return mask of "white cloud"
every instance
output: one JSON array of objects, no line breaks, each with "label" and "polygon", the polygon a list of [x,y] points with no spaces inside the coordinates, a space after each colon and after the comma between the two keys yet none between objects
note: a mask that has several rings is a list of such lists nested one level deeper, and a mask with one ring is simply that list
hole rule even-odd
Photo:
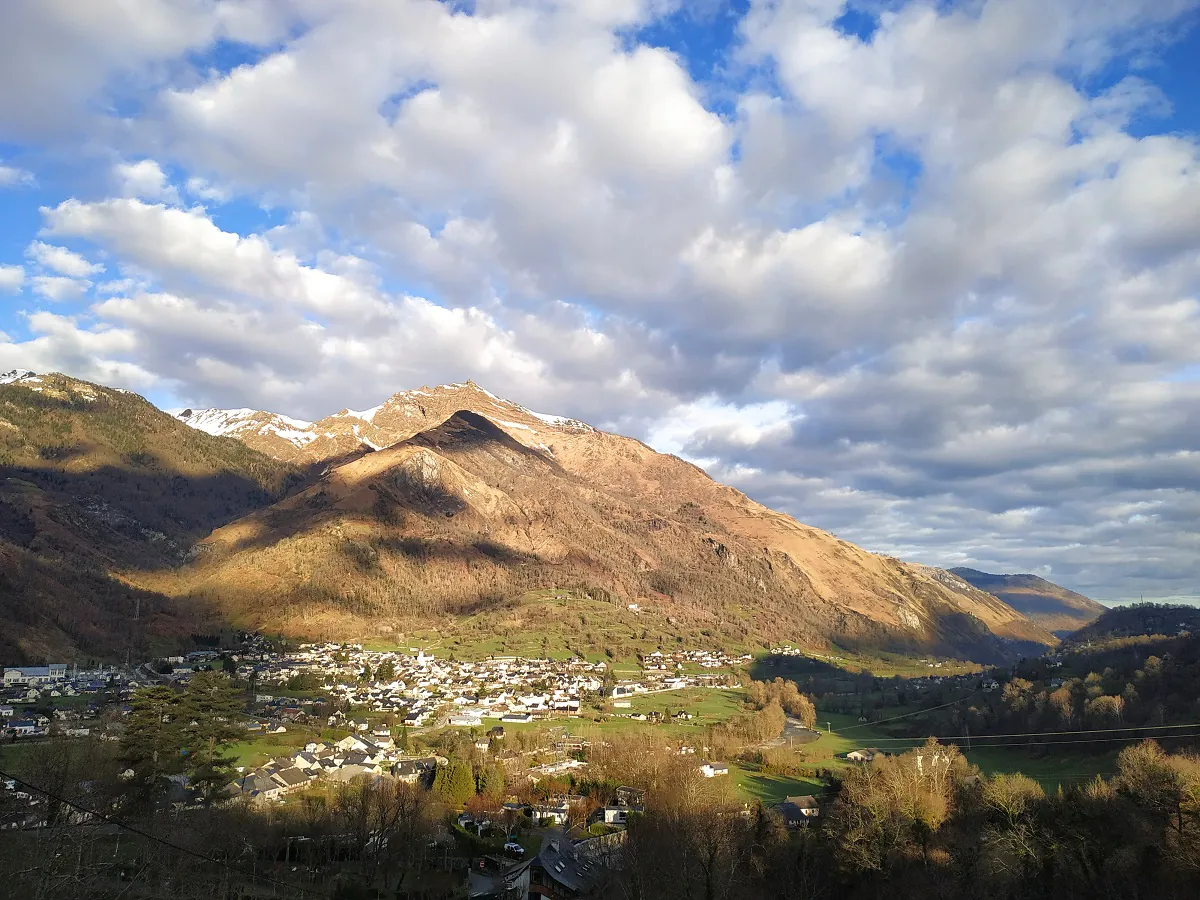
[{"label": "white cloud", "polygon": [[26,256],[41,267],[71,278],[82,278],[104,272],[106,267],[91,262],[81,255],[64,247],[52,245],[39,241],[32,241],[26,249]]},{"label": "white cloud", "polygon": [[[1168,110],[1154,67],[1140,65],[1193,0],[981,0],[967,4],[887,3],[870,42],[840,33],[841,0],[754,0],[709,84],[692,80],[702,60],[637,42],[634,29],[680,3],[516,1],[474,3],[473,13],[426,0],[373,4],[141,3],[75,16],[65,1],[0,10],[0,69],[28,77],[31,91],[0,98],[0,126],[78,152],[83,189],[45,212],[45,235],[94,247],[123,277],[101,284],[87,316],[38,318],[33,341],[0,344],[0,367],[20,351],[83,372],[174,386],[190,402],[261,406],[312,418],[344,405],[371,406],[394,388],[471,376],[530,405],[594,419],[700,460],[762,499],[872,547],[941,563],[1053,572],[1076,588],[1131,593],[1195,591],[1193,546],[1200,501],[1192,448],[1200,357],[1200,149],[1194,136],[1153,119]],[[82,256],[70,271],[39,260],[34,291],[82,296],[91,266]],[[240,43],[248,62],[231,70],[203,54],[220,37]],[[233,205],[182,210],[166,169],[190,201]],[[87,141],[44,138],[82,128]],[[94,186],[105,182],[127,196],[105,198]],[[1090,72],[1116,84],[1096,94]]]},{"label": "white cloud", "polygon": [[34,179],[32,173],[16,167],[0,164],[0,188],[34,184]]},{"label": "white cloud", "polygon": [[89,281],[60,276],[54,276],[36,275],[31,280],[32,288],[35,294],[48,300],[56,302],[80,299],[91,285]]},{"label": "white cloud", "polygon": [[0,292],[9,293],[17,293],[21,288],[25,279],[25,271],[23,267],[18,265],[0,265]]},{"label": "white cloud", "polygon": [[170,184],[166,174],[153,159],[145,159],[134,163],[119,163],[114,166],[113,173],[118,189],[123,196],[170,203],[178,203],[179,197],[176,188]]}]

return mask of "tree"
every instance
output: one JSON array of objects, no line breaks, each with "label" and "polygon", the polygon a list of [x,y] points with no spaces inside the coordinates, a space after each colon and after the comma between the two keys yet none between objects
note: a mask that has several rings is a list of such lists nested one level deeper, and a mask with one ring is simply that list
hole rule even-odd
[{"label": "tree", "polygon": [[176,718],[177,700],[175,693],[166,686],[154,686],[138,690],[132,699],[130,712],[125,722],[121,742],[120,758],[133,769],[138,782],[152,787],[157,780],[179,770],[178,752],[180,732],[179,724]]},{"label": "tree", "polygon": [[479,779],[479,793],[497,799],[503,795],[505,786],[505,777],[503,768],[498,764],[493,764],[483,769]]},{"label": "tree", "polygon": [[452,758],[447,766],[439,767],[434,780],[433,789],[447,806],[460,807],[475,794],[475,781],[470,764]]},{"label": "tree", "polygon": [[184,755],[183,766],[192,784],[206,794],[226,781],[234,760],[221,755],[224,747],[234,742],[242,733],[237,720],[244,706],[242,695],[224,673],[204,672],[195,674],[178,700],[178,714],[180,721],[181,751]]},{"label": "tree", "polygon": [[410,743],[409,730],[408,726],[402,725],[399,731],[399,737],[397,741],[397,749],[403,753],[408,753],[410,749]]}]

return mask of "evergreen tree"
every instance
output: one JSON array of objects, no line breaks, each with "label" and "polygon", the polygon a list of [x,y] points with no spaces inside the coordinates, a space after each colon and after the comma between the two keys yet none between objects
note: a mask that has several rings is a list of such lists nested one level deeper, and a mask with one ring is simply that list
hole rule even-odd
[{"label": "evergreen tree", "polygon": [[449,807],[460,807],[475,794],[475,779],[470,765],[452,758],[447,766],[439,768],[434,783],[434,790]]},{"label": "evergreen tree", "polygon": [[479,781],[479,793],[491,798],[499,798],[503,795],[505,787],[505,775],[502,767],[497,764],[493,764],[483,769]]},{"label": "evergreen tree", "polygon": [[139,783],[153,786],[158,779],[179,771],[179,743],[178,700],[174,691],[164,686],[154,686],[138,690],[131,703],[132,708],[126,720],[120,746],[120,758],[133,769]]},{"label": "evergreen tree", "polygon": [[206,793],[227,780],[234,759],[222,755],[223,748],[237,739],[243,733],[237,721],[245,703],[241,694],[227,677],[220,673],[205,672],[194,675],[179,700],[181,750],[184,755],[184,769],[193,783]]},{"label": "evergreen tree", "polygon": [[410,749],[409,727],[402,725],[399,731],[399,737],[397,743],[398,750],[404,753],[408,753]]}]

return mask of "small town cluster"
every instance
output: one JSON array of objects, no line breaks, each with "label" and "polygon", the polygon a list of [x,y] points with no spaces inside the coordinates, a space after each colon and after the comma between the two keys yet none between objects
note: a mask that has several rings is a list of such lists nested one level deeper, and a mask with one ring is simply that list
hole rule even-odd
[{"label": "small town cluster", "polygon": [[[728,684],[728,676],[712,670],[728,670],[751,657],[730,657],[720,651],[682,650],[667,654],[655,651],[642,659],[642,676],[637,679],[616,679],[605,661],[497,656],[477,661],[442,660],[415,648],[411,652],[372,651],[355,644],[302,644],[296,651],[280,655],[262,647],[239,658],[236,674],[259,685],[284,685],[308,678],[324,692],[352,706],[395,715],[404,726],[417,727],[429,725],[479,727],[486,718],[504,723],[525,723],[552,717],[578,715],[584,697],[605,695],[618,709],[630,707],[626,700],[634,695],[696,687],[716,687]],[[685,672],[698,667],[706,672]]]}]

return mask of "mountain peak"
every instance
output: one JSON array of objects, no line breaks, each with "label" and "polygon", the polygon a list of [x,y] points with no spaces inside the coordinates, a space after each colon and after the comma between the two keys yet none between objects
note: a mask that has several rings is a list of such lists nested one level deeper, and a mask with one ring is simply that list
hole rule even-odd
[{"label": "mountain peak", "polygon": [[36,373],[27,369],[16,368],[6,373],[0,373],[0,385],[12,383],[36,378]]},{"label": "mountain peak", "polygon": [[184,410],[173,413],[180,421],[213,435],[233,437],[264,453],[291,462],[319,462],[346,457],[391,446],[437,426],[458,412],[469,412],[482,417],[517,442],[541,453],[550,453],[550,443],[560,435],[593,433],[592,426],[573,418],[536,412],[512,401],[497,396],[469,378],[465,381],[398,391],[374,407],[359,410],[346,407],[313,423],[270,412],[248,408],[228,409]]}]

